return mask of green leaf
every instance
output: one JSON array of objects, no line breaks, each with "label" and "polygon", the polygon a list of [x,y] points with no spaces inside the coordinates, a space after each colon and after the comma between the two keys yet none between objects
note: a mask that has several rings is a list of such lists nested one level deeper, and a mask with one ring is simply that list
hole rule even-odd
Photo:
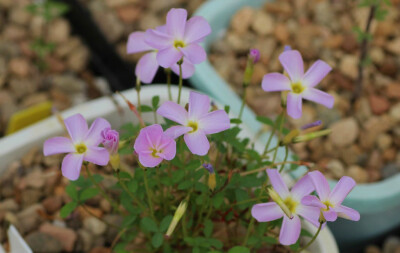
[{"label": "green leaf", "polygon": [[147,105],[141,105],[140,109],[141,107],[141,112],[145,113],[146,112],[152,112],[153,110],[153,108]]},{"label": "green leaf", "polygon": [[295,244],[291,245],[290,244],[290,249],[295,250],[293,251],[297,251],[300,247],[300,243],[298,240]]},{"label": "green leaf", "polygon": [[150,232],[158,232],[158,228],[157,225],[152,219],[148,217],[144,217],[141,221],[141,225],[142,229],[143,229]]},{"label": "green leaf", "polygon": [[62,218],[66,218],[69,214],[73,212],[78,205],[78,203],[73,201],[74,202],[70,202],[63,206],[60,211],[60,217]]},{"label": "green leaf", "polygon": [[303,236],[309,237],[313,237],[313,234],[308,231],[309,230],[301,229],[300,237],[305,237]]},{"label": "green leaf", "polygon": [[230,110],[230,106],[226,105],[225,105],[224,109],[226,113],[228,113],[229,115]]},{"label": "green leaf", "polygon": [[130,215],[125,217],[124,216],[123,222],[122,220],[121,226],[126,228],[130,227],[131,224],[136,220],[137,216],[135,215]]},{"label": "green leaf", "polygon": [[213,226],[214,226],[212,221],[208,219],[206,221],[205,219],[204,226],[204,231],[203,229],[204,234],[206,237],[210,237],[212,234],[213,230]]},{"label": "green leaf", "polygon": [[165,232],[168,228],[171,222],[173,217],[172,215],[167,215],[169,216],[164,217],[160,224],[160,232]]},{"label": "green leaf", "polygon": [[263,241],[269,244],[277,244],[278,242],[279,241],[275,238],[268,236],[264,236],[262,239]]},{"label": "green leaf", "polygon": [[154,96],[152,99],[152,104],[154,111],[156,111],[159,105],[160,97],[157,95],[158,96]]},{"label": "green leaf", "polygon": [[185,168],[187,170],[193,170],[199,168],[201,165],[201,161],[197,159],[195,160],[193,160],[189,162],[190,163],[186,165]]},{"label": "green leaf", "polygon": [[236,246],[232,248],[227,252],[230,253],[250,253],[250,251],[247,247],[241,246]]},{"label": "green leaf", "polygon": [[99,192],[99,189],[95,188],[87,188],[80,192],[79,200],[82,202],[86,201],[86,200],[96,196]]},{"label": "green leaf", "polygon": [[77,190],[75,186],[71,184],[69,184],[65,189],[66,192],[73,200],[78,201],[78,194]]},{"label": "green leaf", "polygon": [[129,181],[126,185],[129,191],[132,191],[130,192],[135,193],[137,191],[138,187],[138,182],[134,180],[130,180],[132,181]]},{"label": "green leaf", "polygon": [[212,198],[213,207],[214,206],[215,208],[219,208],[222,204],[224,200],[224,196],[222,192],[217,194]]},{"label": "green leaf", "polygon": [[230,123],[235,124],[241,124],[242,122],[242,120],[238,118],[232,118],[234,119],[230,119]]},{"label": "green leaf", "polygon": [[160,247],[162,245],[163,241],[163,234],[161,233],[155,233],[157,234],[153,234],[155,235],[153,236],[151,241],[153,246],[156,248]]},{"label": "green leaf", "polygon": [[274,121],[269,118],[267,118],[262,116],[258,116],[257,115],[256,120],[262,123],[273,127],[274,125]]},{"label": "green leaf", "polygon": [[191,186],[192,188],[193,182],[189,180],[187,180],[182,182],[178,185],[178,189],[181,190],[185,190],[190,188]]}]

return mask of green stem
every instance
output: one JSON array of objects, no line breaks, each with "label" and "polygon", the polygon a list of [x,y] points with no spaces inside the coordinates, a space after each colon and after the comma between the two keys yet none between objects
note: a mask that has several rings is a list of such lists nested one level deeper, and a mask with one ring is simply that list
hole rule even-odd
[{"label": "green stem", "polygon": [[270,144],[272,140],[272,138],[275,132],[278,125],[278,121],[280,117],[283,117],[283,113],[285,112],[281,112],[275,121],[273,127],[271,131],[266,145],[264,151],[263,155],[264,155],[270,151],[271,150],[268,150]]},{"label": "green stem", "polygon": [[141,87],[141,83],[139,78],[137,78],[136,88],[137,94],[137,103],[138,101],[137,105],[139,117],[141,117],[141,102],[140,95]]},{"label": "green stem", "polygon": [[319,234],[322,228],[322,226],[324,222],[320,222],[319,228],[318,229],[316,233],[313,237],[304,247],[297,251],[297,252],[301,253],[300,252],[306,249],[315,241]]},{"label": "green stem", "polygon": [[158,124],[157,116],[157,112],[155,109],[153,113],[154,117],[154,120],[155,124]]},{"label": "green stem", "polygon": [[148,202],[149,208],[150,206],[150,212],[151,216],[155,222],[156,221],[157,221],[154,214],[154,210],[152,200],[152,195],[150,190],[148,184],[147,172],[145,168],[143,168],[144,178],[144,183],[147,196]]},{"label": "green stem", "polygon": [[182,85],[183,85],[182,68],[183,59],[182,58],[179,62],[178,60],[179,72],[179,91],[178,96],[177,103],[180,104],[181,93]]},{"label": "green stem", "polygon": [[147,208],[138,200],[134,194],[130,191],[129,190],[126,185],[123,181],[120,176],[120,174],[118,171],[117,174],[118,180],[121,186],[124,190],[133,200],[143,211],[147,210]]},{"label": "green stem", "polygon": [[289,152],[289,149],[287,145],[285,145],[285,156],[282,164],[280,170],[279,168],[279,172],[283,172],[282,171],[285,166],[285,164],[287,160]]},{"label": "green stem", "polygon": [[103,189],[99,184],[100,183],[96,182],[88,167],[88,165],[85,165],[86,171],[88,176],[91,181],[99,190],[102,196],[112,205],[114,209],[120,213],[122,212],[120,210],[118,204],[113,201],[112,200]]},{"label": "green stem", "polygon": [[239,114],[239,119],[241,119],[245,105],[246,99],[247,89],[247,85],[244,85],[243,83],[243,90],[244,88],[243,93],[242,102]]},{"label": "green stem", "polygon": [[246,246],[248,239],[252,230],[253,230],[254,224],[255,219],[252,217],[251,216],[251,220],[247,230],[247,232],[245,236],[245,238],[242,244],[244,246]]},{"label": "green stem", "polygon": [[280,145],[281,139],[281,135],[283,126],[284,118],[284,113],[282,113],[281,122],[280,121],[280,126],[278,134],[278,141],[274,154],[273,158],[272,163],[274,163],[276,159],[278,149]]},{"label": "green stem", "polygon": [[167,75],[167,79],[168,91],[168,96],[170,101],[172,101],[171,85],[171,69],[169,68],[165,70]]}]

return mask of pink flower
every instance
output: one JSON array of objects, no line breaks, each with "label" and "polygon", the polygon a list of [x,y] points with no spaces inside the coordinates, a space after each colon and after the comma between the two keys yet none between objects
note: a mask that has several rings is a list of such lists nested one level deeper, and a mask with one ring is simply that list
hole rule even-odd
[{"label": "pink flower", "polygon": [[264,76],[262,83],[262,87],[264,90],[269,92],[274,91],[288,91],[287,100],[287,112],[289,116],[296,119],[301,117],[302,113],[302,100],[303,98],[323,105],[329,108],[332,108],[334,104],[334,98],[329,94],[313,88],[331,71],[331,67],[325,62],[321,60],[316,61],[306,73],[304,74],[303,60],[300,54],[297,50],[290,50],[288,51],[284,51],[278,58],[291,79],[280,73],[271,73]]},{"label": "pink flower", "polygon": [[252,60],[254,65],[256,63],[260,60],[260,54],[259,50],[254,48],[255,49],[250,49],[249,56]]},{"label": "pink flower", "polygon": [[322,214],[326,220],[332,222],[336,220],[338,216],[344,218],[356,221],[360,220],[360,214],[355,210],[351,208],[341,205],[343,201],[356,184],[352,178],[345,176],[342,177],[331,192],[328,182],[321,172],[317,171],[313,171],[308,173],[308,174],[312,181],[318,194],[319,198],[311,195],[307,196],[302,199],[302,203],[309,206],[313,206],[317,207],[321,209]]},{"label": "pink flower", "polygon": [[119,144],[119,134],[117,131],[113,130],[110,128],[105,128],[101,133],[102,138],[103,138],[102,142],[103,146],[107,149],[111,156],[117,153],[118,152]]},{"label": "pink flower", "polygon": [[230,120],[227,114],[224,110],[217,110],[209,113],[210,107],[210,100],[208,96],[195,92],[190,92],[189,101],[189,111],[187,111],[182,107],[174,102],[170,101],[166,101],[157,111],[157,113],[164,117],[182,125],[179,126],[174,126],[166,130],[166,134],[174,138],[184,135],[185,142],[192,153],[202,156],[208,153],[210,145],[206,135],[220,132],[230,128]]},{"label": "pink flower", "polygon": [[190,18],[187,22],[187,11],[184,9],[171,9],[167,15],[166,25],[156,30],[150,29],[146,30],[146,36],[145,40],[147,44],[158,50],[157,55],[157,60],[160,66],[168,69],[184,57],[185,58],[183,62],[188,61],[194,64],[198,64],[206,60],[206,52],[199,44],[207,35],[211,33],[211,28],[207,21],[202,17],[197,16]]},{"label": "pink flower", "polygon": [[251,211],[253,217],[259,222],[267,222],[282,218],[283,216],[283,221],[279,238],[280,243],[284,245],[290,245],[296,243],[300,235],[301,227],[301,222],[299,216],[300,216],[314,225],[319,227],[319,216],[320,212],[318,208],[304,205],[301,203],[301,199],[305,196],[310,194],[314,189],[314,188],[308,176],[305,176],[296,183],[290,192],[287,187],[277,169],[267,169],[267,173],[274,190],[270,190],[270,195],[274,202],[263,203],[254,205]]},{"label": "pink flower", "polygon": [[98,147],[102,140],[101,132],[106,128],[110,128],[110,124],[103,118],[97,118],[93,123],[89,129],[86,121],[81,114],[76,114],[64,120],[65,125],[70,136],[70,138],[62,137],[54,137],[45,141],[43,151],[45,156],[63,153],[68,153],[62,161],[62,174],[70,180],[74,180],[78,179],[83,161],[91,162],[92,163],[103,166],[107,165],[109,158],[109,152],[104,148]]},{"label": "pink flower", "polygon": [[140,163],[146,167],[154,167],[160,164],[164,160],[171,160],[175,157],[176,153],[176,144],[173,138],[170,137],[164,133],[162,128],[159,124],[155,124],[150,126],[142,128],[134,144],[134,151],[138,154]]}]

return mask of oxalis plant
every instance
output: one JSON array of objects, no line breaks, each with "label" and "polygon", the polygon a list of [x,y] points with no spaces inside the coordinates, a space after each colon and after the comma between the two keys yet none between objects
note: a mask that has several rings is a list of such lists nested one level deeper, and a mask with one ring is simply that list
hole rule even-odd
[{"label": "oxalis plant", "polygon": [[[327,222],[334,222],[338,216],[358,222],[360,216],[357,211],[341,204],[356,182],[350,177],[343,176],[331,191],[325,177],[317,170],[308,173],[298,180],[290,190],[281,175],[301,165],[311,167],[311,163],[289,159],[288,146],[293,143],[303,142],[329,134],[330,130],[316,130],[321,121],[313,122],[299,129],[286,129],[285,124],[286,117],[299,118],[302,113],[302,99],[313,101],[332,108],[334,101],[332,96],[314,88],[331,70],[328,64],[320,59],[304,74],[302,57],[299,52],[288,48],[278,57],[286,73],[272,73],[265,75],[261,86],[266,92],[282,91],[282,113],[274,120],[258,116],[259,121],[273,127],[263,152],[256,151],[254,143],[248,138],[240,137],[242,126],[241,115],[235,119],[228,116],[229,108],[219,109],[213,104],[208,96],[192,91],[187,104],[180,99],[182,79],[193,75],[194,65],[206,60],[206,53],[199,44],[211,31],[209,24],[201,17],[193,17],[187,20],[187,12],[183,9],[173,9],[168,12],[166,25],[130,35],[127,48],[129,53],[146,52],[136,66],[138,104],[134,105],[124,98],[141,123],[124,125],[119,132],[112,129],[111,124],[102,118],[97,118],[89,128],[83,115],[77,114],[63,120],[69,137],[53,137],[44,142],[44,155],[67,153],[61,164],[62,175],[72,181],[66,190],[72,200],[61,209],[61,217],[67,217],[79,206],[99,194],[110,203],[114,212],[123,216],[122,224],[107,224],[117,228],[119,232],[111,247],[114,252],[246,252],[269,249],[273,253],[277,247],[285,247],[294,252],[303,252],[313,243]],[[151,106],[140,104],[140,82],[151,82],[159,65],[179,73],[180,81],[177,103],[171,99],[161,104],[159,96],[153,97]],[[115,184],[106,189],[103,176],[93,173],[91,164],[113,167]],[[261,57],[257,49],[252,49],[249,54],[244,81],[245,89],[252,75],[253,64]],[[301,219],[317,227],[315,235],[301,228]],[[141,116],[141,112],[153,112],[155,124],[147,124]],[[120,158],[128,154],[136,159],[129,166]],[[285,157],[279,162],[277,156],[279,149],[285,149]],[[275,146],[271,146],[274,134],[280,139]],[[299,237],[309,237],[308,244],[302,244]],[[163,123],[157,124],[157,115],[166,118]],[[80,177],[82,165],[86,173]],[[227,236],[221,236],[226,230]]]}]

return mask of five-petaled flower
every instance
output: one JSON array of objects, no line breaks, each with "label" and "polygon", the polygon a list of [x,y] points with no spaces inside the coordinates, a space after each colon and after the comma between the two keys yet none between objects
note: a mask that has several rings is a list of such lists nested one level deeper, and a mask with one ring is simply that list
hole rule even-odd
[{"label": "five-petaled flower", "polygon": [[104,140],[100,133],[106,128],[110,128],[110,124],[103,118],[98,118],[94,121],[89,129],[86,121],[81,114],[76,114],[64,120],[65,126],[71,138],[61,137],[54,137],[45,141],[43,151],[45,156],[63,153],[68,153],[62,161],[62,174],[70,180],[74,180],[78,179],[83,161],[91,162],[92,163],[103,166],[107,165],[109,158],[108,150],[98,145]]},{"label": "five-petaled flower", "polygon": [[[157,50],[145,42],[145,32],[134,32],[129,35],[127,46],[127,53],[131,54],[143,52],[147,52],[140,59],[136,65],[135,74],[143,83],[151,83],[153,80],[159,67],[159,65],[156,58],[157,54]],[[186,79],[190,77],[194,74],[195,69],[193,64],[189,61],[184,61],[182,65],[182,78]],[[179,67],[177,63],[176,63],[169,67],[179,76]],[[162,26],[155,29],[161,32],[165,29],[165,26]]]},{"label": "five-petaled flower", "polygon": [[278,58],[291,79],[280,73],[269,73],[263,77],[262,86],[264,90],[269,92],[276,91],[288,91],[287,98],[287,112],[289,116],[296,119],[301,117],[302,113],[302,100],[303,98],[323,105],[329,108],[332,108],[334,104],[334,100],[333,96],[314,88],[332,69],[327,63],[321,60],[316,61],[308,70],[304,75],[303,61],[300,53],[296,50],[290,50],[288,51],[284,51]]},{"label": "five-petaled flower", "polygon": [[218,110],[210,112],[210,100],[208,96],[195,92],[190,92],[188,111],[184,108],[172,101],[166,101],[157,111],[157,113],[164,117],[182,125],[179,126],[173,126],[166,130],[166,134],[174,138],[184,135],[185,142],[192,153],[201,156],[206,155],[210,147],[210,145],[206,135],[220,132],[230,128],[230,118],[224,110]]},{"label": "five-petaled flower", "polygon": [[360,214],[355,210],[351,208],[341,205],[343,201],[356,184],[352,178],[345,176],[342,177],[331,192],[328,182],[321,172],[317,171],[313,171],[308,173],[308,174],[312,181],[318,194],[319,198],[313,195],[307,196],[302,199],[302,203],[309,206],[314,206],[320,208],[322,214],[324,219],[332,222],[336,220],[338,216],[344,218],[356,221],[360,220]]},{"label": "five-petaled flower", "polygon": [[203,17],[197,16],[191,18],[187,21],[187,11],[184,9],[171,9],[167,15],[166,25],[158,28],[159,29],[147,29],[145,39],[146,43],[157,50],[157,60],[159,65],[165,68],[169,68],[179,61],[184,58],[183,62],[188,61],[193,64],[198,64],[206,60],[206,52],[199,44],[207,35],[211,33],[211,28],[207,21]]},{"label": "five-petaled flower", "polygon": [[139,155],[139,161],[143,166],[148,167],[154,167],[160,164],[164,160],[171,160],[175,157],[176,151],[176,144],[175,140],[163,132],[162,126],[155,124],[141,129],[139,134],[135,141],[134,146],[134,151]]},{"label": "five-petaled flower", "polygon": [[302,198],[314,191],[314,188],[308,176],[305,176],[296,183],[290,191],[289,191],[277,169],[267,169],[267,173],[274,190],[270,190],[270,195],[274,202],[263,203],[254,205],[251,211],[253,217],[260,222],[266,222],[282,218],[283,216],[283,221],[279,238],[280,243],[284,245],[290,245],[296,243],[300,235],[301,227],[301,222],[299,216],[300,216],[314,225],[319,227],[319,208],[303,205],[301,202]]}]

